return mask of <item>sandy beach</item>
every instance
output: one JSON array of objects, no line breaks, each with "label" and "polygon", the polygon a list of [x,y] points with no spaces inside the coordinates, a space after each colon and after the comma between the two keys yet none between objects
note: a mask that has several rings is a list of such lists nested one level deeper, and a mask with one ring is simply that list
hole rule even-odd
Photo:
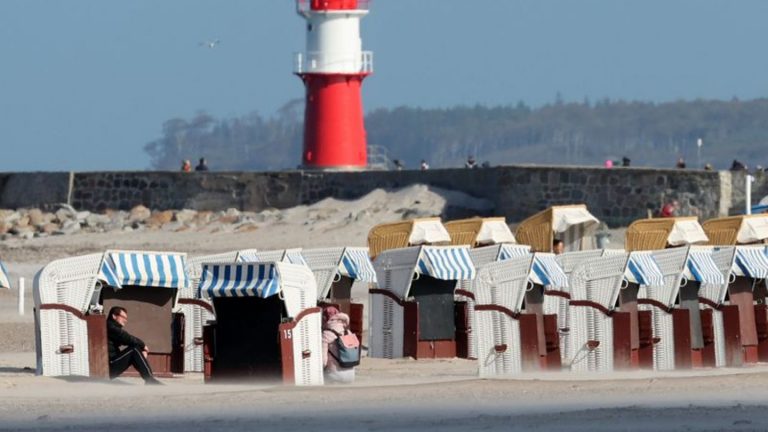
[{"label": "sandy beach", "polygon": [[[204,385],[200,374],[166,380],[164,387],[146,387],[137,379],[122,378],[110,383],[81,379],[35,377],[32,279],[36,271],[52,259],[112,249],[173,250],[199,255],[244,248],[316,247],[338,245],[365,245],[367,232],[373,224],[398,218],[397,209],[412,205],[423,214],[439,215],[446,201],[427,189],[400,195],[383,194],[362,202],[326,202],[321,205],[288,210],[280,220],[243,233],[173,232],[154,231],[115,233],[95,233],[6,241],[0,245],[0,256],[8,266],[14,283],[21,277],[26,278],[25,315],[17,314],[18,289],[0,291],[0,430],[102,430],[129,431],[155,429],[194,431],[199,430],[378,430],[419,431],[510,430],[768,430],[767,364],[738,369],[711,369],[666,373],[644,371],[607,374],[540,373],[523,375],[513,380],[479,380],[475,362],[459,359],[430,361],[363,359],[355,385],[318,388],[297,388],[265,383],[234,385]],[[623,230],[613,230],[611,247],[622,247]],[[325,212],[322,218],[308,216]],[[365,293],[356,293],[365,302]]]}]

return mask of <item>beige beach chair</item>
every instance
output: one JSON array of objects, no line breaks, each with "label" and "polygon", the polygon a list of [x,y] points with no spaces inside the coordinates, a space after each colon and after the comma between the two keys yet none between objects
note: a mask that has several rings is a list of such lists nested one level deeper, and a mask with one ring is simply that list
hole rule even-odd
[{"label": "beige beach chair", "polygon": [[503,217],[490,217],[486,218],[474,218],[450,221],[443,224],[450,235],[452,245],[468,245],[473,248],[483,246],[501,244],[515,244],[516,240],[508,225]]},{"label": "beige beach chair", "polygon": [[552,252],[553,241],[556,237],[564,241],[566,251],[576,251],[594,248],[593,235],[599,224],[599,220],[590,213],[584,204],[577,205],[555,206],[549,208],[526,219],[518,225],[515,235],[516,240],[520,243],[530,245],[535,252]]},{"label": "beige beach chair", "polygon": [[756,214],[752,215],[743,215],[711,219],[702,223],[703,228],[710,240],[708,244],[717,246],[734,245],[765,244],[768,239],[768,214]]},{"label": "beige beach chair", "polygon": [[419,245],[446,245],[451,243],[451,239],[450,235],[441,222],[439,218],[420,218],[406,221],[382,224],[373,227],[370,231],[368,237],[368,245],[371,258],[375,259],[381,252],[389,249],[393,249]]}]

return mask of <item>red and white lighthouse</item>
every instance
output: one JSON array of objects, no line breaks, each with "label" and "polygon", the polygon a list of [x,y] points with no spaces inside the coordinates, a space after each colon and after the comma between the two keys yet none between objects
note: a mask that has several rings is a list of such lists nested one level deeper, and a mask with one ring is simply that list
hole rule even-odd
[{"label": "red and white lighthouse", "polygon": [[367,164],[367,153],[361,94],[362,81],[372,72],[372,52],[363,51],[360,33],[360,20],[369,13],[369,0],[297,0],[297,11],[307,22],[306,52],[296,55],[295,73],[303,80],[306,88],[306,99],[304,132],[303,167],[318,169],[363,169]]}]

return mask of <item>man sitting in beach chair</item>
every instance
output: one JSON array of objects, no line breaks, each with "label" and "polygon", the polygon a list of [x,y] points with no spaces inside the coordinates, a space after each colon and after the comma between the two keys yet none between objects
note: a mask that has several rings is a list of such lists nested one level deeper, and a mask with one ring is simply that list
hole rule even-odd
[{"label": "man sitting in beach chair", "polygon": [[115,306],[110,309],[107,321],[109,365],[110,378],[113,379],[121,375],[128,367],[133,366],[139,373],[146,384],[162,384],[154,377],[147,359],[148,348],[141,339],[131,335],[123,328],[127,322],[128,318],[127,310],[119,306]]}]

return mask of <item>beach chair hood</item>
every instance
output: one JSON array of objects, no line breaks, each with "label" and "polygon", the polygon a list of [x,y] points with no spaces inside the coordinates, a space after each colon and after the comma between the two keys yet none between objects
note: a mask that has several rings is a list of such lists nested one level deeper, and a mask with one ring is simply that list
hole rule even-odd
[{"label": "beach chair hood", "polygon": [[689,219],[676,219],[670,233],[667,239],[667,243],[671,246],[679,246],[705,243],[709,241],[707,236],[702,227],[695,218]]},{"label": "beach chair hood", "polygon": [[549,253],[535,253],[529,278],[531,282],[541,285],[549,289],[555,289],[560,290],[568,287],[568,278],[556,259],[556,255]]},{"label": "beach chair hood", "polygon": [[104,255],[99,275],[100,280],[117,289],[127,286],[142,286],[180,289],[188,285],[188,278],[186,270],[186,254],[182,253],[125,251],[107,251]]},{"label": "beach chair hood", "polygon": [[450,235],[441,222],[437,219],[427,219],[423,220],[418,220],[414,222],[408,241],[408,245],[418,245],[440,243],[450,243],[451,240]]},{"label": "beach chair hood", "polygon": [[768,278],[768,247],[764,246],[737,246],[736,253],[732,269],[733,273],[737,276],[749,277],[755,279],[764,279]]},{"label": "beach chair hood", "polygon": [[756,215],[753,217],[745,217],[739,230],[737,236],[737,242],[740,244],[746,244],[750,243],[761,242],[768,239],[768,215]]},{"label": "beach chair hood", "polygon": [[303,300],[299,299],[295,290],[286,291],[286,288],[301,288],[302,295],[312,295],[313,303],[316,296],[317,289],[314,277],[308,267],[296,264],[272,262],[268,263],[260,262],[256,263],[209,263],[203,264],[203,270],[198,289],[198,297],[202,298],[233,297],[252,297],[267,298],[279,294],[285,301],[287,311],[289,315],[296,316],[301,312]]},{"label": "beach chair hood", "polygon": [[636,251],[630,253],[625,274],[625,279],[629,282],[647,286],[662,286],[664,283],[664,276],[652,253],[647,251]]},{"label": "beach chair hood", "polygon": [[595,228],[600,221],[595,217],[583,206],[566,206],[562,207],[553,207],[553,214],[552,227],[554,232],[561,233],[565,232],[573,226],[582,225],[585,229]]},{"label": "beach chair hood", "polygon": [[686,264],[685,277],[690,280],[694,280],[702,283],[715,284],[721,284],[725,283],[725,278],[721,270],[712,259],[712,247],[691,247]]},{"label": "beach chair hood", "polygon": [[463,280],[474,279],[476,272],[474,264],[470,256],[470,248],[466,246],[417,246],[399,249],[393,249],[385,251],[376,258],[375,265],[378,280],[382,289],[391,291],[401,299],[406,299],[409,295],[412,280],[419,275],[424,275],[443,280]]},{"label": "beach chair hood", "polygon": [[713,247],[710,253],[712,260],[723,275],[724,283],[701,283],[699,291],[699,296],[704,302],[708,302],[710,306],[714,306],[722,304],[725,300],[728,290],[729,282],[735,273],[737,268],[736,259],[737,248],[732,246],[726,247]]},{"label": "beach chair hood", "polygon": [[499,244],[506,243],[512,244],[516,243],[516,239],[506,223],[503,219],[488,219],[483,222],[477,235],[476,242],[479,245]]}]

